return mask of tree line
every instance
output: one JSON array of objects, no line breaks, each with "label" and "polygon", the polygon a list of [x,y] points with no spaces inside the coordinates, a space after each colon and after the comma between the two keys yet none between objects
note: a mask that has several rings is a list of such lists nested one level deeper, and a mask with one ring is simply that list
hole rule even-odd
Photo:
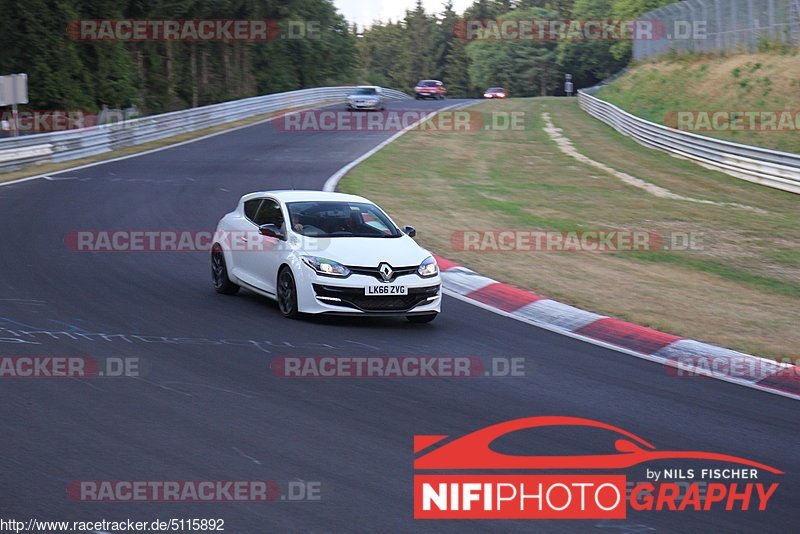
[{"label": "tree line", "polygon": [[506,39],[488,31],[484,34],[470,33],[465,24],[483,21],[479,28],[489,28],[492,21],[516,20],[525,21],[630,21],[649,11],[674,2],[674,0],[477,0],[462,14],[455,14],[451,0],[444,3],[441,13],[426,13],[420,0],[414,9],[409,10],[403,20],[374,24],[358,38],[358,54],[362,76],[372,83],[410,91],[416,81],[423,78],[441,79],[452,96],[477,97],[489,86],[503,86],[516,96],[531,96],[553,94],[563,87],[564,75],[570,72],[577,87],[587,87],[619,71],[631,60],[632,42],[628,39],[610,40]]},{"label": "tree line", "polygon": [[[256,95],[316,86],[334,85],[354,79],[357,65],[355,38],[345,20],[329,0],[0,0],[0,74],[23,72],[28,73],[30,109],[98,109],[103,105],[114,107],[138,106],[149,113],[168,111]],[[188,20],[199,19],[276,20],[285,31],[290,21],[314,21],[318,28],[313,38],[284,39],[278,38],[263,42],[227,41],[80,41],[67,33],[70,22],[84,19]]]},{"label": "tree line", "polygon": [[[502,85],[519,97],[553,93],[561,86],[565,72],[573,73],[577,86],[587,86],[621,69],[630,60],[630,42],[471,40],[463,37],[464,20],[531,19],[630,19],[673,0],[477,0],[463,13],[455,13],[451,0],[446,0],[438,13],[427,13],[420,0],[400,21],[377,21],[361,31],[342,17],[331,0],[0,0],[0,74],[23,72],[29,74],[29,109],[98,109],[102,106],[121,107],[135,105],[152,114],[256,95],[326,85],[368,83],[409,91],[420,78],[442,79],[452,96],[476,96],[489,85]],[[292,21],[314,21],[316,33],[305,38],[277,38],[266,42],[148,41],[79,41],[66,30],[72,22],[83,19],[199,19],[276,20],[285,32]]]}]

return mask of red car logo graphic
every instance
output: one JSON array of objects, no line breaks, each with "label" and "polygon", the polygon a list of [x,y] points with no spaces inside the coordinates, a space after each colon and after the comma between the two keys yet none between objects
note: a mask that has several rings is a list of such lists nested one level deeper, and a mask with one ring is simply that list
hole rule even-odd
[{"label": "red car logo graphic", "polygon": [[[690,459],[728,462],[762,469],[775,474],[784,474],[779,469],[744,458],[717,453],[697,451],[659,451],[652,445],[638,436],[619,428],[600,422],[582,418],[553,416],[543,416],[518,419],[486,427],[444,444],[416,458],[413,467],[418,470],[549,469],[622,469],[653,461]],[[572,426],[600,428],[620,434],[615,443],[616,453],[595,455],[565,456],[523,456],[502,454],[491,449],[491,444],[504,435],[521,430],[553,426]],[[448,438],[444,435],[420,435],[414,437],[414,452],[419,453]]]}]

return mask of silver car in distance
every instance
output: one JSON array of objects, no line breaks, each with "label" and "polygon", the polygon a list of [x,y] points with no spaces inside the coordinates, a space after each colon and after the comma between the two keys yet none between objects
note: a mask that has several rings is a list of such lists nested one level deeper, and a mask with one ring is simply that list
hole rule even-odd
[{"label": "silver car in distance", "polygon": [[385,105],[381,87],[376,86],[360,86],[355,88],[352,94],[348,96],[347,103],[347,111],[356,111],[361,110],[370,111],[374,110],[381,111],[385,110]]}]

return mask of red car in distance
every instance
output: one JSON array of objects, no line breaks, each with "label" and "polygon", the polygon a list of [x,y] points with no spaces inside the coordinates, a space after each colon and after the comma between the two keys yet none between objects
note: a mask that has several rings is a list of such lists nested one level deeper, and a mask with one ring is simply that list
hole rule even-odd
[{"label": "red car in distance", "polygon": [[493,87],[488,89],[484,93],[484,98],[489,99],[504,99],[508,97],[508,92],[504,88],[498,87]]},{"label": "red car in distance", "polygon": [[446,99],[447,92],[442,82],[437,80],[421,80],[414,88],[415,99],[425,99],[429,98],[441,100]]}]

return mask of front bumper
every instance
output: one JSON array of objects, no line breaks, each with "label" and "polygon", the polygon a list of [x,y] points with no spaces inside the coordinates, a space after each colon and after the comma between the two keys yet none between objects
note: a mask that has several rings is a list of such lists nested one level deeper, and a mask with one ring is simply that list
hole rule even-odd
[{"label": "front bumper", "polygon": [[356,110],[374,110],[381,109],[383,105],[381,101],[348,101],[348,108]]},{"label": "front bumper", "polygon": [[[441,277],[422,278],[415,274],[400,276],[390,283],[379,282],[372,276],[353,274],[345,279],[321,276],[304,266],[298,285],[298,305],[301,312],[313,314],[360,315],[409,315],[429,313],[438,313],[441,309]],[[365,296],[365,286],[377,284],[391,286],[403,285],[409,290],[407,295]]]},{"label": "front bumper", "polygon": [[437,285],[408,289],[408,295],[388,296],[365,296],[363,287],[354,288],[319,284],[312,284],[317,300],[338,308],[342,311],[357,310],[362,312],[377,313],[404,313],[409,312],[420,306],[428,305],[440,299],[441,286]]}]

